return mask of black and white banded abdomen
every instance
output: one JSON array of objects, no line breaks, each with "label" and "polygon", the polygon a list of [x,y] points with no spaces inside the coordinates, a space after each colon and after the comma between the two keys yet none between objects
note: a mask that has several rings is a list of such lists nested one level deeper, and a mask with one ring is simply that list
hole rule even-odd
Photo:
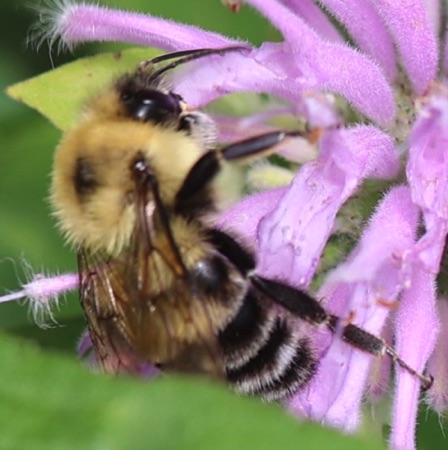
[{"label": "black and white banded abdomen", "polygon": [[236,314],[218,336],[218,340],[222,355],[227,379],[237,392],[246,395],[257,395],[268,401],[281,400],[288,397],[306,385],[316,372],[317,361],[313,353],[308,339],[299,328],[300,324],[284,315],[275,307],[250,288]]}]

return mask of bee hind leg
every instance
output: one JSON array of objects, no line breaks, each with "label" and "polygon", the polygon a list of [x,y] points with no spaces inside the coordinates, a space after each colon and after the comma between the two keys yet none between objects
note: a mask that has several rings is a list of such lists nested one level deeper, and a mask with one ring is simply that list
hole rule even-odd
[{"label": "bee hind leg", "polygon": [[248,251],[229,234],[220,230],[212,229],[211,234],[211,241],[217,250],[236,266],[244,276],[248,278],[255,289],[263,294],[273,302],[302,320],[315,326],[325,326],[334,333],[341,333],[342,339],[353,347],[375,356],[388,356],[398,365],[412,375],[419,379],[424,390],[428,390],[433,385],[433,377],[418,372],[407,364],[398,354],[394,348],[389,345],[381,338],[351,323],[345,324],[343,319],[326,311],[324,307],[319,302],[306,292],[288,285],[280,281],[264,278],[255,273],[255,259]]},{"label": "bee hind leg", "polygon": [[254,287],[271,299],[273,301],[303,320],[315,326],[327,326],[334,334],[340,330],[342,339],[353,347],[370,354],[374,356],[382,356],[387,355],[398,365],[412,375],[418,378],[424,390],[427,390],[433,385],[433,376],[420,373],[408,365],[398,354],[394,348],[389,345],[381,338],[351,323],[344,325],[343,319],[326,311],[318,301],[305,292],[292,287],[277,281],[264,278],[257,275],[252,272],[248,274]]}]

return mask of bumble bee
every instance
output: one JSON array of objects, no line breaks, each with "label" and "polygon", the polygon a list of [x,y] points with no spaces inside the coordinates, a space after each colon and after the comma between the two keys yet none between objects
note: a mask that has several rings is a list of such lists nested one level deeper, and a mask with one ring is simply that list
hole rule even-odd
[{"label": "bumble bee", "polygon": [[[216,177],[224,162],[252,157],[272,151],[278,143],[300,133],[277,131],[220,147],[216,143],[215,125],[209,116],[188,106],[184,100],[168,86],[164,72],[195,59],[232,51],[245,51],[241,46],[219,49],[204,49],[171,53],[141,63],[135,72],[122,77],[87,104],[79,123],[63,137],[55,155],[51,199],[55,214],[66,237],[77,248],[80,278],[80,300],[85,313],[96,359],[103,370],[111,373],[124,372],[137,374],[150,362],[165,371],[200,373],[223,379],[243,394],[258,395],[267,400],[282,400],[305,386],[317,371],[318,361],[306,331],[307,325],[325,326],[333,331],[339,327],[339,318],[324,310],[320,303],[307,293],[278,281],[261,277],[255,273],[255,259],[251,251],[237,236],[214,227],[209,218],[216,209]],[[429,379],[408,367],[383,340],[349,323],[342,330],[342,337],[350,344],[374,355],[388,354],[400,365],[429,384]]]}]

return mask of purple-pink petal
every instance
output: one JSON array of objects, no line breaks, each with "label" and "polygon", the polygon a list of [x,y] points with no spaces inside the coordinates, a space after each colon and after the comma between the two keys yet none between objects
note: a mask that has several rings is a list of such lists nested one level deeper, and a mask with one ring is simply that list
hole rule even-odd
[{"label": "purple-pink petal", "polygon": [[[368,369],[371,359],[369,355],[355,350],[342,341],[341,337],[336,335],[324,352],[320,351],[319,369],[312,381],[306,388],[295,395],[289,403],[289,410],[294,413],[299,414],[331,426],[337,427],[348,432],[353,432],[359,425],[361,401]],[[348,285],[341,284],[332,291],[331,298],[337,301],[345,301],[355,295],[364,298],[367,294],[366,290],[353,288]],[[323,344],[319,342],[319,350]]]},{"label": "purple-pink petal", "polygon": [[422,0],[424,8],[425,8],[428,19],[433,28],[434,35],[439,36],[441,25],[442,27],[442,3],[437,1],[431,0]]},{"label": "purple-pink petal", "polygon": [[448,33],[445,37],[444,47],[443,54],[443,69],[445,77],[447,74],[448,76]]},{"label": "purple-pink petal", "polygon": [[[428,273],[420,263],[413,264],[412,283],[402,296],[400,307],[397,312],[395,329],[396,343],[395,348],[402,359],[416,371],[423,372],[426,363],[433,349],[438,335],[439,325],[435,305],[436,298],[435,291],[435,274]],[[421,385],[418,379],[399,367],[396,372],[396,391],[394,399],[392,430],[390,440],[391,448],[395,450],[415,450],[415,431],[419,396]]]},{"label": "purple-pink petal", "polygon": [[[386,124],[392,119],[395,113],[395,108],[391,89],[380,68],[366,56],[356,50],[344,45],[329,42],[323,39],[298,16],[294,16],[288,8],[276,1],[246,0],[268,18],[281,32],[285,39],[285,49],[287,53],[283,62],[286,71],[292,79],[297,68],[304,74],[308,85],[338,93],[344,97],[364,114],[379,123]],[[261,54],[253,56],[261,62]]]},{"label": "purple-pink petal", "polygon": [[437,272],[444,247],[446,234],[448,230],[448,97],[436,95],[430,98],[427,105],[421,112],[410,137],[409,159],[407,166],[407,175],[412,191],[413,200],[422,210],[425,221],[426,231],[414,250],[428,269],[433,272]]},{"label": "purple-pink petal", "polygon": [[77,346],[77,353],[79,357],[83,358],[88,356],[92,349],[92,341],[89,332],[85,330],[79,339]]},{"label": "purple-pink petal", "polygon": [[281,43],[265,43],[257,50],[228,53],[222,56],[209,57],[206,64],[191,64],[181,72],[174,73],[172,78],[177,92],[183,96],[192,107],[201,107],[222,96],[234,92],[241,91],[259,93],[263,92],[272,94],[287,100],[296,111],[307,119],[312,126],[338,125],[341,121],[332,102],[317,90],[324,88],[317,84],[313,74],[304,74],[301,67],[291,60],[290,53]]},{"label": "purple-pink petal", "polygon": [[402,63],[408,75],[414,89],[417,94],[422,94],[427,89],[430,82],[435,79],[437,70],[438,58],[438,48],[434,30],[423,4],[421,0],[378,0],[372,1],[372,5],[377,9],[390,31],[398,48],[401,57]]},{"label": "purple-pink petal", "polygon": [[215,114],[210,114],[217,126],[219,131],[219,136],[218,138],[220,142],[232,142],[278,129],[279,128],[267,123],[269,120],[282,115],[291,115],[295,113],[292,107],[277,107],[260,111],[250,115],[242,116],[230,116]]},{"label": "purple-pink petal", "polygon": [[282,4],[289,8],[291,12],[301,17],[323,38],[327,39],[329,41],[343,43],[343,39],[341,35],[325,14],[323,12],[312,0],[279,0]]},{"label": "purple-pink petal", "polygon": [[440,320],[440,331],[435,348],[428,361],[427,370],[434,378],[434,382],[433,386],[426,394],[426,402],[441,415],[448,407],[448,353],[447,349],[448,337],[448,299],[444,297],[437,299],[437,306],[438,316]]},{"label": "purple-pink petal", "polygon": [[[253,49],[251,53],[234,52],[219,56],[209,57],[206,64],[191,64],[182,71],[173,74],[173,83],[176,87],[176,91],[184,97],[189,104],[196,108],[201,107],[220,97],[233,92],[243,91],[259,93],[263,92],[273,94],[291,101],[301,101],[302,92],[306,86],[302,77],[292,80],[283,72],[283,68],[277,64],[287,55],[283,55],[281,44],[265,44],[259,49]],[[265,59],[261,61],[255,60],[260,54],[275,58],[275,61]]]},{"label": "purple-pink petal", "polygon": [[303,101],[302,105],[298,105],[297,112],[307,118],[308,124],[310,128],[333,128],[342,125],[344,120],[336,109],[334,96],[312,90],[314,91],[306,91],[302,97]]},{"label": "purple-pink petal", "polygon": [[79,283],[79,275],[76,273],[65,274],[56,276],[36,275],[31,281],[24,285],[24,287],[29,297],[37,299],[44,299],[57,296],[66,292],[77,288]]},{"label": "purple-pink petal", "polygon": [[396,298],[406,281],[401,272],[403,261],[415,241],[418,221],[418,209],[411,200],[409,187],[405,186],[395,188],[387,194],[370,220],[370,225],[364,233],[356,249],[347,262],[340,265],[329,277],[329,282],[343,282],[350,283],[363,281],[369,283],[379,298],[388,303],[390,299]]},{"label": "purple-pink petal", "polygon": [[[365,396],[370,402],[374,403],[380,400],[388,391],[390,383],[392,367],[392,363],[391,358],[386,357],[382,358],[377,358],[372,361],[370,371],[366,385]],[[388,343],[393,343],[393,333],[391,316],[389,315],[381,333],[381,337]]]},{"label": "purple-pink petal", "polygon": [[[288,8],[277,2],[263,2],[259,0],[250,0],[252,4],[271,19],[284,35],[286,40],[284,44],[266,44],[247,55],[226,55],[215,63],[201,64],[190,74],[184,87],[181,82],[178,90],[196,107],[202,106],[217,97],[236,91],[266,92],[291,100],[301,101],[304,89],[327,90],[341,94],[365,115],[382,124],[389,122],[395,113],[392,92],[380,69],[366,56],[347,46],[329,42],[322,38]],[[58,35],[67,45],[90,40],[112,40],[125,41],[158,47],[167,50],[177,50],[206,47],[222,47],[238,44],[235,40],[194,27],[140,14],[117,11],[90,5],[63,4],[54,14],[52,28],[46,32],[53,41]]]},{"label": "purple-pink petal", "polygon": [[397,73],[397,64],[392,41],[388,30],[369,0],[358,0],[355,2],[351,2],[350,7],[347,7],[347,2],[343,0],[320,0],[320,3],[345,26],[352,37],[356,42],[360,49],[379,63],[390,82],[394,81]]},{"label": "purple-pink petal", "polygon": [[372,126],[360,126],[352,129],[340,129],[327,132],[322,139],[320,156],[317,160],[305,164],[300,170],[295,179],[275,210],[261,221],[258,233],[260,245],[260,262],[259,269],[262,274],[290,281],[296,285],[307,286],[312,277],[333,225],[335,217],[340,207],[356,190],[362,180],[369,176],[392,176],[398,170],[398,159],[391,138]]},{"label": "purple-pink petal", "polygon": [[50,301],[69,291],[76,289],[79,283],[79,275],[75,273],[66,274],[53,276],[49,276],[42,274],[37,274],[28,282],[23,285],[21,291],[5,295],[0,297],[0,303],[9,301],[13,301],[23,297],[27,297],[31,299],[33,308],[38,309],[39,307],[48,308]]},{"label": "purple-pink petal", "polygon": [[252,243],[256,242],[258,225],[261,219],[275,208],[286,191],[286,188],[268,190],[258,194],[250,195],[232,207],[220,214],[216,221],[217,227],[233,232],[255,248],[257,246]]},{"label": "purple-pink petal", "polygon": [[[93,349],[93,342],[87,329],[82,334],[78,342],[77,349],[77,353],[79,358],[80,358],[93,368],[98,368],[98,362],[95,356]],[[153,378],[160,374],[160,370],[153,365],[149,363],[141,363],[138,369],[138,374],[143,377],[148,378]]]},{"label": "purple-pink petal", "polygon": [[[370,225],[363,235],[359,244],[349,259],[331,274],[319,293],[319,298],[324,298],[327,308],[345,319],[349,319],[363,328],[375,334],[380,334],[385,321],[403,286],[400,275],[402,262],[401,255],[413,244],[417,225],[418,210],[411,202],[409,188],[399,187],[391,191],[382,202],[373,217]],[[351,347],[336,336],[321,359],[319,371],[309,388],[295,396],[290,406],[293,411],[299,411],[313,418],[352,432],[359,425],[359,411],[372,359],[372,356]],[[387,307],[388,302],[392,307]]]},{"label": "purple-pink petal", "polygon": [[238,42],[222,35],[203,30],[196,27],[142,14],[127,12],[86,4],[68,4],[64,3],[55,21],[55,34],[60,35],[63,42],[70,46],[79,42],[92,41],[118,41],[155,47],[165,50],[179,50],[199,48],[218,48],[238,44]]},{"label": "purple-pink petal", "polygon": [[447,200],[448,190],[448,96],[440,96],[436,95],[430,98],[426,107],[421,111],[412,131],[409,141],[409,159],[407,167],[407,176],[413,191],[413,200],[426,212],[431,212],[444,219],[448,219],[448,204]]}]

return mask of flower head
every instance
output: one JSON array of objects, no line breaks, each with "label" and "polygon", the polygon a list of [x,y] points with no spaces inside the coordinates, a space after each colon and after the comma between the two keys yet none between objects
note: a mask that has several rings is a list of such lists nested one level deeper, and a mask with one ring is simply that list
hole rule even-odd
[{"label": "flower head", "polygon": [[[246,198],[220,217],[220,226],[233,229],[244,237],[257,241],[259,260],[257,270],[263,276],[280,279],[300,288],[309,289],[330,237],[355,229],[359,237],[347,258],[326,276],[317,293],[331,312],[377,335],[386,334],[394,336],[396,352],[416,371],[423,373],[427,364],[435,379],[434,388],[428,392],[428,402],[440,411],[448,406],[448,368],[442,347],[447,325],[446,300],[439,298],[436,281],[444,251],[448,225],[448,88],[445,82],[448,57],[441,52],[445,45],[438,39],[442,13],[432,2],[405,0],[398,2],[359,0],[348,8],[341,1],[321,0],[322,9],[309,0],[246,0],[281,32],[283,41],[249,48],[247,52],[233,52],[201,64],[194,64],[173,76],[174,88],[194,107],[201,107],[226,94],[234,92],[264,92],[283,99],[289,111],[306,121],[309,128],[318,130],[316,158],[303,164],[289,187],[268,191]],[[320,361],[319,372],[306,389],[297,393],[286,406],[293,412],[351,432],[359,426],[362,397],[368,392],[378,397],[386,388],[385,378],[390,372],[390,361],[384,358],[375,378],[372,374],[372,356],[351,348],[336,333],[316,333],[316,346]],[[65,47],[91,40],[119,40],[171,50],[224,47],[241,43],[223,36],[193,27],[149,16],[112,10],[92,5],[63,2],[49,14],[42,14],[45,37],[53,41],[59,38]],[[395,373],[395,389],[390,447],[396,449],[414,449],[416,416],[420,390],[419,379],[397,366]],[[347,205],[366,191],[366,179],[389,180],[396,185],[387,189],[371,214],[358,216],[347,213]],[[341,23],[350,35],[352,43],[348,43],[322,10]],[[251,125],[262,126],[267,115],[261,114]],[[236,11],[242,2],[224,2]],[[220,118],[217,123],[225,126],[226,118]]]}]

